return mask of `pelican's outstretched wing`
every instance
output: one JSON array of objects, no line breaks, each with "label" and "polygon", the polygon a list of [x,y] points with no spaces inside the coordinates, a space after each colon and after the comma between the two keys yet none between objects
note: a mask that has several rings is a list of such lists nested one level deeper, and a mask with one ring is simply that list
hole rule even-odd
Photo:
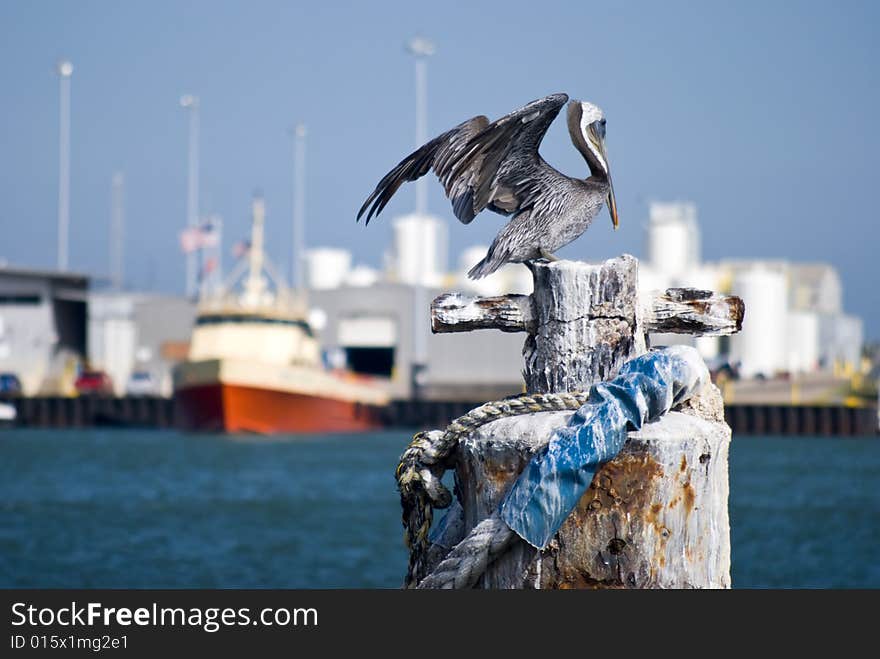
[{"label": "pelican's outstretched wing", "polygon": [[[502,214],[511,214],[528,207],[535,195],[540,192],[546,177],[538,174],[557,173],[538,157],[538,148],[548,128],[568,99],[566,94],[555,94],[533,102],[491,123],[483,116],[474,117],[429,142],[405,158],[381,180],[359,211],[358,219],[367,212],[366,223],[383,209],[393,195],[405,181],[414,181],[433,169],[444,186],[447,196],[452,202],[455,215],[465,225],[486,208]],[[535,169],[547,170],[539,173]]]}]

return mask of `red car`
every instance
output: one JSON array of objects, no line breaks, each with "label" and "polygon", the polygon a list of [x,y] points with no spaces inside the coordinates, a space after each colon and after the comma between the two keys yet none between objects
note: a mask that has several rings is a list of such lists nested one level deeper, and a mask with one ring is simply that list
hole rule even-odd
[{"label": "red car", "polygon": [[102,371],[88,370],[82,372],[77,378],[74,385],[77,392],[81,395],[113,395],[113,385],[110,376]]}]

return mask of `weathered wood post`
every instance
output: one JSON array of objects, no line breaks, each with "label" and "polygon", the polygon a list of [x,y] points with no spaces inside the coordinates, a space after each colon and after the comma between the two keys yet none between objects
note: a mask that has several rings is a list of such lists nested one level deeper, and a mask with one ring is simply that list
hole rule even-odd
[{"label": "weathered wood post", "polygon": [[[731,433],[724,421],[720,393],[713,387],[680,411],[676,411],[630,435],[621,453],[597,472],[588,491],[546,549],[540,552],[518,538],[507,553],[490,565],[477,585],[486,588],[576,588],[729,587],[728,450]],[[638,292],[638,261],[626,254],[597,265],[566,261],[533,264],[534,294],[471,299],[460,295],[441,295],[432,305],[433,332],[451,332],[487,328],[526,332],[524,376],[528,392],[586,391],[594,383],[612,378],[625,361],[645,351],[647,331],[709,335],[730,334],[740,329],[744,309],[739,299],[691,289],[672,289],[641,301]],[[459,442],[455,458],[456,480],[463,513],[462,535],[491,514],[534,453],[547,442],[554,429],[566,424],[572,412],[542,412],[525,416],[502,418],[480,427]]]}]

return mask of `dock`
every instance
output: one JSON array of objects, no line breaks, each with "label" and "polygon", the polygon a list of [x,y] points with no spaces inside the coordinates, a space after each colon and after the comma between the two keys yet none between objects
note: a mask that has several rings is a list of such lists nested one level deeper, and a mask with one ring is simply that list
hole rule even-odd
[{"label": "dock", "polygon": [[15,407],[17,419],[11,424],[17,427],[42,428],[82,428],[107,426],[158,429],[174,428],[178,424],[174,399],[156,396],[128,396],[124,397],[94,396],[66,397],[54,396],[8,398],[3,401]]},{"label": "dock", "polygon": [[725,419],[736,436],[759,435],[809,436],[839,436],[846,437],[872,435],[878,434],[878,411],[876,407],[852,407],[841,405],[780,405],[730,404],[725,407]]},{"label": "dock", "polygon": [[[17,427],[50,428],[125,427],[156,429],[178,428],[179,417],[174,399],[155,396],[102,397],[98,396],[69,397],[46,396],[2,399],[16,408],[17,419],[10,424]],[[725,409],[725,418],[735,436],[869,436],[878,434],[878,411],[876,407],[855,407],[840,405],[784,405],[728,404]],[[402,399],[394,401],[380,412],[387,428],[419,429],[444,426],[454,419],[483,404],[485,400],[464,401]]]}]

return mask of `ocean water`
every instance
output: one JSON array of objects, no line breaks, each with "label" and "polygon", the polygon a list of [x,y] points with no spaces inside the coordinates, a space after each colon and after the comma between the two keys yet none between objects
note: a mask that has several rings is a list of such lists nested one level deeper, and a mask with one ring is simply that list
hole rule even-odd
[{"label": "ocean water", "polygon": [[[0,430],[0,587],[302,588],[399,587],[406,564],[393,470],[411,435],[403,431],[365,435],[273,438],[231,437],[117,429],[76,431]],[[873,439],[766,438],[735,438],[731,448],[732,581],[735,587],[880,587],[880,441]]]}]

